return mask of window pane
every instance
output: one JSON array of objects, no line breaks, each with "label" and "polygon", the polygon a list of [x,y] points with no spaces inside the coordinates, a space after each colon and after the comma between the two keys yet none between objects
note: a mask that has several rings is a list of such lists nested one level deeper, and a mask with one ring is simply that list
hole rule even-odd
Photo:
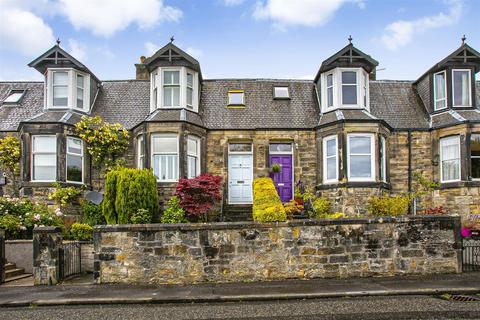
[{"label": "window pane", "polygon": [[67,106],[68,102],[68,87],[53,87],[53,105],[56,106]]},{"label": "window pane", "polygon": [[229,98],[229,104],[232,105],[239,105],[244,104],[244,93],[242,92],[229,92],[228,96]]},{"label": "window pane", "polygon": [[67,141],[67,151],[70,153],[74,153],[80,155],[82,154],[82,140],[73,138],[68,138]]},{"label": "window pane", "polygon": [[187,105],[191,106],[192,104],[193,106],[193,89],[188,87],[187,88]]},{"label": "window pane", "polygon": [[193,87],[193,75],[189,73],[187,73],[187,86]]},{"label": "window pane", "polygon": [[173,102],[173,106],[180,106],[180,87],[174,87],[173,89],[172,87]]},{"label": "window pane", "polygon": [[469,75],[469,71],[453,71],[454,89],[454,106],[469,106],[470,102],[470,94]]},{"label": "window pane", "polygon": [[193,155],[197,155],[198,151],[198,140],[197,140],[193,138],[189,138],[187,143],[188,145],[188,154]]},{"label": "window pane", "polygon": [[156,153],[177,153],[178,149],[178,145],[177,138],[176,136],[154,136],[153,139],[153,152]]},{"label": "window pane", "polygon": [[356,72],[352,72],[346,71],[347,72],[342,72],[342,84],[356,84]]},{"label": "window pane", "polygon": [[370,178],[371,176],[371,156],[365,155],[367,156],[350,155],[350,177],[355,178]]},{"label": "window pane", "polygon": [[459,160],[450,160],[446,161],[442,161],[442,167],[443,173],[442,171],[443,176],[442,176],[444,181],[455,180],[456,180],[460,179],[459,174]]},{"label": "window pane", "polygon": [[326,156],[335,156],[336,154],[337,148],[336,141],[335,139],[331,139],[326,142]]},{"label": "window pane", "polygon": [[34,136],[33,139],[33,151],[36,152],[45,152],[56,153],[56,136]]},{"label": "window pane", "polygon": [[288,98],[289,96],[289,92],[288,87],[275,87],[274,90],[274,97],[277,98]]},{"label": "window pane", "polygon": [[445,75],[444,73],[440,73],[435,75],[435,94],[436,100],[444,99],[445,97]]},{"label": "window pane", "polygon": [[331,74],[329,75],[327,75],[327,86],[332,86],[333,84],[333,75]]},{"label": "window pane", "polygon": [[173,106],[172,99],[173,92],[173,88],[169,87],[165,87],[164,90],[164,106],[169,107],[169,106]]},{"label": "window pane", "polygon": [[196,157],[188,156],[188,178],[193,178],[197,176],[197,159]]},{"label": "window pane", "polygon": [[68,72],[54,72],[53,75],[53,84],[56,85],[61,85],[68,86]]},{"label": "window pane", "polygon": [[84,88],[84,76],[82,75],[77,75],[77,87],[80,88]]},{"label": "window pane", "polygon": [[164,84],[169,85],[178,85],[180,76],[179,75],[179,71],[164,71]]},{"label": "window pane", "polygon": [[290,153],[292,150],[292,144],[288,143],[275,143],[269,145],[269,151],[272,152],[285,152]]},{"label": "window pane", "polygon": [[385,138],[381,137],[380,140],[379,150],[380,152],[380,177],[381,181],[385,181],[385,156],[386,158],[385,151]]},{"label": "window pane", "polygon": [[82,182],[82,158],[81,156],[69,155],[68,153],[67,158],[67,180],[70,181],[78,182]]},{"label": "window pane", "polygon": [[349,137],[349,144],[350,154],[371,154],[371,137],[353,136],[354,137]]},{"label": "window pane", "polygon": [[471,157],[472,177],[475,179],[480,179],[480,134],[473,134],[471,137]]},{"label": "window pane", "polygon": [[80,88],[77,88],[77,103],[76,107],[79,108],[83,108],[83,100],[84,90]]},{"label": "window pane", "polygon": [[327,159],[327,178],[328,180],[332,180],[337,178],[336,173],[337,160],[336,157],[332,157]]},{"label": "window pane", "polygon": [[342,103],[345,104],[357,104],[357,90],[356,86],[348,85],[343,85],[342,88]]},{"label": "window pane", "polygon": [[252,150],[252,145],[249,143],[235,143],[229,145],[229,151],[232,152],[251,152]]},{"label": "window pane", "polygon": [[10,94],[4,100],[4,102],[9,103],[15,103],[19,102],[20,99],[23,95],[25,91],[26,90],[12,90]]},{"label": "window pane", "polygon": [[33,155],[33,180],[47,180],[51,181],[56,180],[56,154],[49,154],[47,155]]},{"label": "window pane", "polygon": [[327,106],[329,107],[333,106],[333,87],[331,87],[327,89],[327,97],[328,101],[327,102]]}]

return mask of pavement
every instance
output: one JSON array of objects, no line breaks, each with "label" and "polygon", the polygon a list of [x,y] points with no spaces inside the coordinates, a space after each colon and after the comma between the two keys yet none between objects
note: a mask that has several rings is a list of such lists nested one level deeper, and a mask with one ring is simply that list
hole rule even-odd
[{"label": "pavement", "polygon": [[19,287],[0,287],[0,307],[44,306],[65,305],[118,304],[177,303],[215,302],[262,301],[297,299],[339,298],[344,297],[381,296],[424,295],[434,295],[444,293],[457,293],[467,294],[480,293],[480,272],[460,274],[379,278],[325,279],[293,280],[265,282],[256,282],[184,285],[140,285],[104,284],[100,285],[86,284],[65,284],[53,286]]}]

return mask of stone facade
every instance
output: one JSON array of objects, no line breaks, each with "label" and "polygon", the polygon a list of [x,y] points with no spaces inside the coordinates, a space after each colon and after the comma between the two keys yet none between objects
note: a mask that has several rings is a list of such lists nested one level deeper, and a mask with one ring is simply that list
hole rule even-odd
[{"label": "stone facade", "polygon": [[37,285],[54,285],[59,283],[60,279],[60,263],[59,250],[62,244],[62,238],[61,229],[58,227],[40,227],[35,229],[33,235],[33,262],[34,284]]},{"label": "stone facade", "polygon": [[357,277],[447,273],[457,273],[461,271],[460,218],[448,216],[432,216],[376,219],[326,220],[270,224],[244,223],[226,224],[133,225],[97,226],[94,233],[95,253],[95,270],[94,275],[96,283],[183,284],[206,282],[255,281],[267,280],[348,277]]}]

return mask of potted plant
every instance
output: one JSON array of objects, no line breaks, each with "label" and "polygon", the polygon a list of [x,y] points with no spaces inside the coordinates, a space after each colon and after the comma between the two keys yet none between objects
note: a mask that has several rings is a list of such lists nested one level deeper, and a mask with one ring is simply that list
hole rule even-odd
[{"label": "potted plant", "polygon": [[277,163],[273,163],[271,166],[270,171],[275,174],[281,172],[281,165]]}]

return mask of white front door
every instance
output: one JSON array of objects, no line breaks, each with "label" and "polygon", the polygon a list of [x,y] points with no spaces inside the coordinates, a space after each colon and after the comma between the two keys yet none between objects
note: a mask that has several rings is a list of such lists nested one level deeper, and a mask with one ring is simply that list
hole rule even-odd
[{"label": "white front door", "polygon": [[251,204],[253,196],[252,195],[253,169],[253,156],[250,154],[229,154],[229,204]]}]

